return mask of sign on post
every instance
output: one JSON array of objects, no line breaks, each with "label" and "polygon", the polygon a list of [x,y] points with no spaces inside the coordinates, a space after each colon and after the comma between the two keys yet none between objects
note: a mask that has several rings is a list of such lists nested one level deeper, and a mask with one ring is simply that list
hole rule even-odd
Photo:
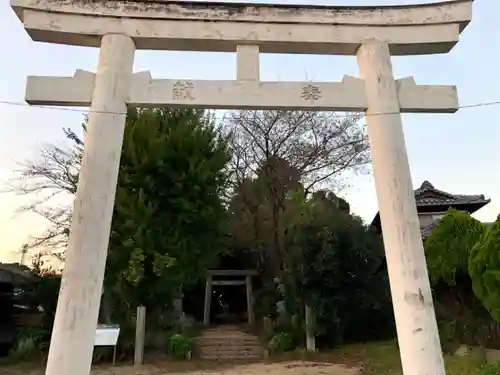
[{"label": "sign on post", "polygon": [[95,341],[94,342],[94,347],[99,346],[105,347],[108,346],[113,346],[113,366],[115,365],[116,357],[116,351],[117,343],[120,331],[120,326],[115,324],[104,324],[102,325],[98,325],[96,329]]}]

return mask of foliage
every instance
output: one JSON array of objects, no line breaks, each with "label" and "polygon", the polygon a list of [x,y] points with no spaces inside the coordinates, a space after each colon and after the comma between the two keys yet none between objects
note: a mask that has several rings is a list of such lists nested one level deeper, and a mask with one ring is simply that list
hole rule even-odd
[{"label": "foliage", "polygon": [[435,302],[436,313],[440,329],[442,346],[447,350],[454,351],[460,344],[483,345],[487,344],[496,346],[498,341],[496,333],[492,326],[488,314],[472,290],[473,286],[468,270],[469,259],[475,245],[485,231],[485,226],[465,212],[450,209],[427,239],[425,243],[425,247],[430,279],[433,287],[433,295]]},{"label": "foliage", "polygon": [[230,205],[231,229],[234,249],[253,250],[259,254],[258,263],[265,271],[263,285],[265,290],[260,291],[258,307],[261,314],[266,316],[274,313],[273,305],[280,297],[273,279],[281,280],[285,287],[284,297],[288,313],[303,314],[304,304],[308,303],[316,311],[319,340],[330,346],[346,340],[365,339],[380,332],[386,337],[394,337],[394,327],[385,262],[380,237],[365,227],[360,219],[349,215],[349,203],[326,190],[307,196],[300,181],[300,174],[284,160],[270,159],[259,169],[256,179],[243,181]]},{"label": "foliage", "polygon": [[[16,336],[16,340],[19,342],[24,341],[33,341],[36,347],[40,349],[43,349],[48,346],[47,331],[42,327],[29,326],[25,327],[21,327]],[[50,336],[50,331],[49,334]]]},{"label": "foliage", "polygon": [[56,311],[59,292],[61,281],[61,275],[49,275],[41,277],[36,285],[31,290],[27,292],[28,296],[28,303],[33,307],[37,308],[40,306],[42,309],[42,325],[41,329],[45,332],[47,341],[50,337],[52,330],[54,320]]},{"label": "foliage", "polygon": [[491,362],[493,363],[488,363],[484,365],[481,367],[478,375],[500,375],[500,362]]},{"label": "foliage", "polygon": [[210,121],[202,112],[194,110],[129,110],[125,130],[106,273],[105,289],[116,294],[115,301],[124,301],[131,306],[142,304],[148,307],[156,306],[158,300],[166,300],[181,287],[192,285],[201,277],[218,253],[222,221],[225,214],[221,195],[226,190],[227,174],[225,169],[229,159],[227,144]]},{"label": "foliage", "polygon": [[[117,345],[117,360],[123,360],[131,357],[134,355],[135,347],[136,322],[136,318],[135,314],[125,313],[124,317],[120,317],[115,321],[119,322],[120,328],[120,332],[119,339]],[[108,351],[102,354],[104,358],[109,359],[112,353]],[[114,311],[114,315],[118,315],[116,311]],[[118,311],[119,314],[122,311]]]},{"label": "foliage", "polygon": [[287,337],[291,338],[293,348],[301,347],[304,343],[304,338],[305,336],[304,331],[305,328],[302,323],[304,322],[290,322],[285,323],[277,324],[273,327],[273,335],[279,335],[285,333]]},{"label": "foliage", "polygon": [[255,297],[254,310],[257,317],[277,318],[277,313],[276,304],[279,300],[279,296],[278,296],[275,283],[272,280],[264,279],[262,285],[255,292]]},{"label": "foliage", "polygon": [[237,111],[229,115],[225,124],[230,136],[230,145],[232,153],[231,164],[235,186],[235,193],[230,205],[230,218],[231,248],[238,252],[253,252],[256,256],[258,267],[265,278],[270,280],[279,276],[284,267],[282,262],[286,257],[285,237],[288,194],[298,190],[307,196],[319,186],[329,184],[340,184],[344,172],[358,171],[369,162],[368,142],[358,115],[338,116],[334,113],[278,110],[268,111]]},{"label": "foliage", "polygon": [[28,351],[32,341],[35,346],[36,351],[47,351],[53,326],[55,315],[60,285],[61,277],[53,273],[43,271],[38,280],[35,284],[26,287],[18,293],[17,298],[20,304],[29,307],[24,313],[28,313],[27,317],[35,317],[36,323],[30,320],[18,329],[16,336],[17,346],[15,356],[22,355],[18,353]]},{"label": "foliage", "polygon": [[287,351],[295,349],[293,335],[288,332],[283,331],[274,334],[268,344],[268,348],[271,354],[279,354]]},{"label": "foliage", "polygon": [[497,322],[500,321],[500,220],[497,220],[493,225],[489,226],[482,236],[472,249],[469,260],[468,266],[474,292],[479,299],[490,314]]},{"label": "foliage", "polygon": [[230,230],[233,249],[240,252],[254,252],[257,256],[257,264],[269,281],[278,276],[283,268],[283,261],[286,256],[285,238],[286,232],[286,216],[288,211],[295,209],[290,203],[289,197],[292,192],[303,190],[299,178],[298,171],[291,167],[286,160],[272,158],[266,161],[257,171],[257,178],[244,180],[236,189],[234,196],[229,205]]},{"label": "foliage", "polygon": [[43,352],[46,348],[46,343],[40,343],[37,336],[33,336],[23,335],[17,339],[14,347],[9,354],[9,360],[24,362],[28,361],[32,361],[40,358]]},{"label": "foliage", "polygon": [[290,286],[302,302],[312,307],[316,315],[316,325],[319,342],[329,346],[352,340],[364,340],[394,336],[394,321],[390,297],[385,261],[379,237],[363,225],[362,220],[349,214],[347,203],[340,200],[334,194],[318,193],[309,200],[302,203],[303,208],[299,210],[294,223],[289,229],[288,243],[290,256],[287,261]]},{"label": "foliage", "polygon": [[168,338],[167,344],[168,352],[174,359],[190,359],[193,347],[192,340],[185,335],[177,333]]},{"label": "foliage", "polygon": [[[110,249],[110,256],[118,248],[126,248],[127,258],[118,260],[132,265],[122,278],[132,285],[137,285],[143,273],[152,274],[170,266],[169,285],[193,282],[213,257],[213,251],[201,251],[199,244],[205,244],[204,249],[217,249],[213,242],[221,224],[220,217],[224,214],[220,196],[227,190],[227,167],[230,157],[226,140],[203,111],[191,110],[133,110],[128,113],[123,146]],[[50,222],[50,229],[27,247],[43,247],[64,260],[64,254],[59,251],[65,248],[71,220],[72,199],[76,191],[83,150],[83,141],[70,129],[64,129],[65,136],[70,142],[69,146],[47,145],[41,150],[41,160],[22,163],[18,176],[7,190],[25,195],[36,195],[37,199],[22,209],[39,213]],[[178,271],[186,264],[190,264],[192,271],[190,275]],[[157,227],[164,227],[164,236],[151,230]],[[149,248],[158,248],[158,242],[164,250],[155,251]],[[53,200],[63,197],[62,204]],[[170,253],[164,253],[168,247]]]},{"label": "foliage", "polygon": [[473,247],[484,231],[484,225],[465,212],[450,209],[425,241],[425,248],[430,280],[432,285],[435,285],[441,281],[451,286],[456,284],[458,276],[467,274],[468,270],[468,262],[469,256]]},{"label": "foliage", "polygon": [[[106,270],[101,320],[118,323],[123,327],[123,337],[133,323],[133,313],[138,304],[147,305],[149,314],[158,309],[169,309],[168,304],[158,305],[158,301],[166,301],[182,287],[196,283],[216,257],[222,240],[221,231],[226,215],[222,199],[227,190],[228,176],[227,166],[230,158],[227,141],[205,112],[189,109],[183,110],[131,109],[127,115]],[[71,219],[72,200],[76,191],[83,150],[83,141],[71,130],[65,128],[65,135],[70,142],[67,147],[48,145],[42,149],[41,160],[22,164],[18,179],[12,182],[10,190],[22,194],[34,194],[38,199],[23,209],[41,213],[50,223],[49,231],[26,247],[43,247],[38,260],[48,252],[54,252],[63,261]],[[47,312],[46,316],[53,315],[57,293],[47,298],[48,290],[36,292],[45,301],[39,301]],[[58,289],[56,277],[42,281],[40,287]],[[128,338],[118,351],[131,352]],[[65,197],[61,200],[53,200],[52,197]]]},{"label": "foliage", "polygon": [[[450,289],[459,289],[458,293],[454,293],[450,290],[446,293],[440,288],[433,293],[435,304],[436,317],[438,321],[441,343],[444,351],[454,353],[459,346],[463,344],[474,347],[483,347],[500,349],[500,323],[494,321],[479,299],[475,296],[473,291],[468,289],[464,290],[465,283],[461,282],[455,287],[447,287]],[[460,301],[455,300],[458,294]]]},{"label": "foliage", "polygon": [[[359,344],[347,345],[340,348],[334,352],[334,359],[337,363],[340,361],[350,366],[362,366],[361,375],[402,375],[401,362],[396,340],[384,342],[375,342]],[[484,360],[478,356],[472,354],[464,357],[445,355],[444,360],[445,360],[446,374],[453,375],[478,375],[479,368],[484,364]]]}]

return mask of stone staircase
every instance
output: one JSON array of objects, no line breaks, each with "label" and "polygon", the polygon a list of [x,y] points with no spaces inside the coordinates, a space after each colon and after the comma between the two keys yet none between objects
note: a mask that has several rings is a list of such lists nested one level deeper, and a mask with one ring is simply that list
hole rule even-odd
[{"label": "stone staircase", "polygon": [[264,355],[264,348],[258,337],[244,331],[237,326],[230,326],[225,325],[204,329],[201,333],[195,340],[195,355],[202,360],[225,361],[254,361],[262,359]]}]

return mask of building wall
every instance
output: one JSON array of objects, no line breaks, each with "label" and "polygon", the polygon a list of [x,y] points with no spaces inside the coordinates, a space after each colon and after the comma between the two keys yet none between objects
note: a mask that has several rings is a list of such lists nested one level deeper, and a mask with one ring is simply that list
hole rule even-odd
[{"label": "building wall", "polygon": [[422,229],[427,227],[432,224],[435,220],[442,218],[446,213],[447,212],[436,212],[434,213],[419,213],[419,217],[420,227]]}]

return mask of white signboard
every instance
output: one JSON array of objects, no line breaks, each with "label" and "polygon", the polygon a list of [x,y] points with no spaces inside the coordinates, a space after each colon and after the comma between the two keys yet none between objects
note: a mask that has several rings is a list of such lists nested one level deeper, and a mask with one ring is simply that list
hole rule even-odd
[{"label": "white signboard", "polygon": [[119,325],[98,325],[96,330],[96,334],[94,344],[94,346],[116,346],[118,338],[120,331]]},{"label": "white signboard", "polygon": [[119,336],[120,330],[120,325],[107,324],[109,325],[98,325],[96,329],[96,333],[94,342],[94,346],[113,346],[113,365],[115,364],[116,358],[116,351],[117,341]]}]

